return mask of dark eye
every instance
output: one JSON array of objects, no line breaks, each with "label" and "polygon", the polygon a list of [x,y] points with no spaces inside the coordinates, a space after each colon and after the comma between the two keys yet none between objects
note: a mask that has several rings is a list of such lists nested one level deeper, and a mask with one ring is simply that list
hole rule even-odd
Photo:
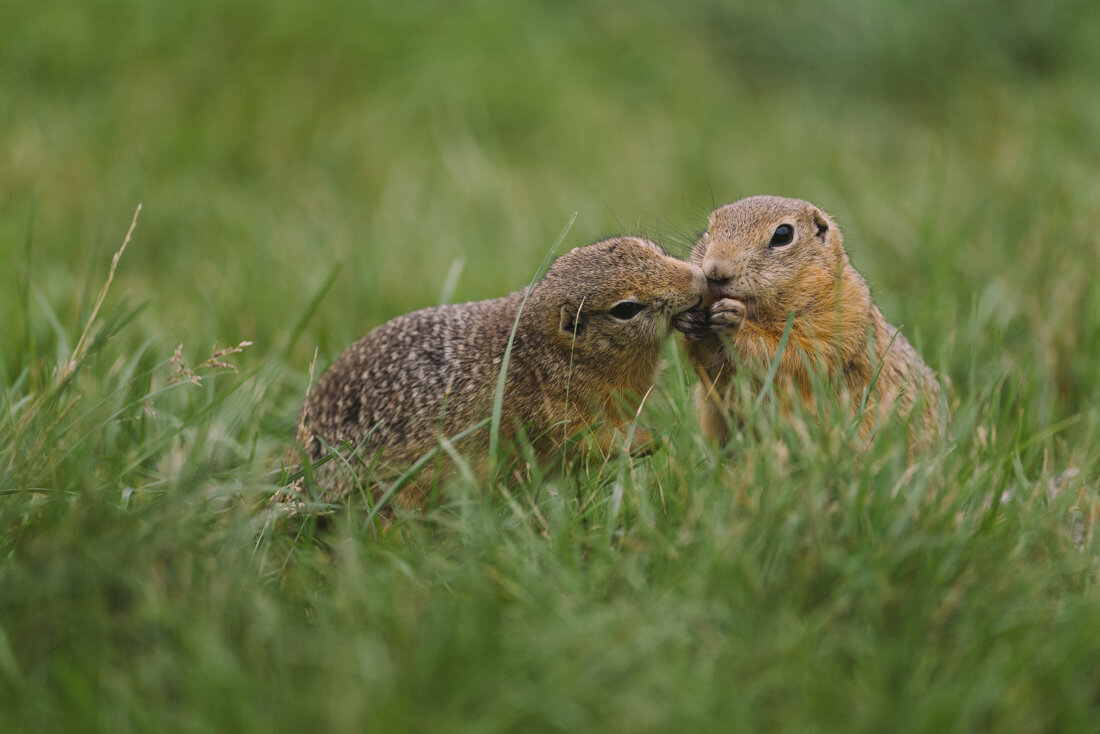
[{"label": "dark eye", "polygon": [[622,301],[613,305],[609,312],[612,316],[621,320],[628,320],[634,317],[645,308],[643,304],[633,301]]},{"label": "dark eye", "polygon": [[790,225],[782,224],[775,231],[769,243],[769,247],[775,247],[787,245],[793,241],[794,229]]}]

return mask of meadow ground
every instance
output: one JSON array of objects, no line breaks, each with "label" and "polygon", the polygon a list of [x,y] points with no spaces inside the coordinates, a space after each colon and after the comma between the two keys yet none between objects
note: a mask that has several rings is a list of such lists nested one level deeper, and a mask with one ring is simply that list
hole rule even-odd
[{"label": "meadow ground", "polygon": [[[1099,475],[1100,471],[1100,6],[1094,2],[760,3],[393,3],[349,1],[0,3],[0,731],[1097,731],[1100,719]],[[352,512],[321,530],[308,518],[274,533],[255,510],[275,488],[315,353],[320,369],[363,332],[397,314],[439,302],[494,297],[524,285],[575,212],[564,247],[624,231],[648,234],[682,254],[714,205],[759,192],[811,198],[836,217],[885,314],[953,384],[953,434],[934,454],[909,463],[899,431],[886,431],[857,463],[843,419],[803,432],[764,409],[724,453],[697,436],[683,352],[670,340],[668,365],[642,419],[666,444],[652,456],[501,490],[455,483],[443,504],[381,536]],[[101,308],[95,304],[139,202],[143,208]],[[231,369],[208,363],[212,349],[245,342]]]}]

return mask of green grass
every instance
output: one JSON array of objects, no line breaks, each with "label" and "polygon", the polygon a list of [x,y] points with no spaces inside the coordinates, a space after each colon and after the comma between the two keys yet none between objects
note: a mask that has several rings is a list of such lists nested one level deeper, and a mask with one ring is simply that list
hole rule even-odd
[{"label": "green grass", "polygon": [[[0,731],[1096,731],[1100,720],[1100,537],[1100,306],[1097,204],[1100,199],[1100,8],[1093,2],[789,3],[510,3],[253,2],[140,3],[131,1],[0,3],[0,661]],[[759,192],[811,198],[835,216],[884,313],[953,384],[952,438],[933,455],[909,463],[901,430],[886,430],[858,463],[841,419],[807,430],[762,408],[745,434],[720,455],[697,435],[689,373],[677,345],[641,420],[665,441],[659,452],[501,491],[456,482],[443,504],[381,536],[353,512],[322,528],[306,517],[277,532],[256,509],[276,487],[315,354],[321,370],[364,331],[400,313],[441,301],[496,297],[526,284],[575,212],[563,249],[621,232],[644,232],[682,255],[714,205]],[[66,371],[139,202],[144,208],[71,373]],[[207,363],[213,350],[248,341],[232,370]]]}]

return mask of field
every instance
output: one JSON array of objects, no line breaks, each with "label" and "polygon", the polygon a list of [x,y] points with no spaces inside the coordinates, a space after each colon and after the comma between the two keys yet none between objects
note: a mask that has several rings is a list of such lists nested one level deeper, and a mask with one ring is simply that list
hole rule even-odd
[{"label": "field", "polygon": [[[0,731],[656,731],[1098,731],[1100,722],[1100,167],[1100,4],[1088,1],[748,3],[417,2],[249,0],[0,2]],[[883,312],[952,383],[952,434],[937,450],[910,462],[901,431],[885,430],[857,462],[845,421],[802,431],[763,404],[749,429],[721,452],[698,436],[691,394],[694,379],[677,342],[641,419],[665,444],[648,458],[614,457],[585,471],[518,486],[453,484],[440,504],[381,533],[354,509],[323,525],[307,517],[273,528],[262,507],[285,478],[282,463],[308,383],[354,339],[393,316],[427,305],[501,296],[528,283],[561,232],[565,249],[621,232],[646,234],[682,256],[714,206],[759,192],[812,199],[835,217]]]}]

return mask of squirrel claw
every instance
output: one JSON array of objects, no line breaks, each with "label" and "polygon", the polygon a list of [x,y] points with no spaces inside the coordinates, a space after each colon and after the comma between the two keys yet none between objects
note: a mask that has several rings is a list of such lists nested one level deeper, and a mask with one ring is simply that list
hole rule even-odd
[{"label": "squirrel claw", "polygon": [[707,337],[710,333],[708,322],[708,315],[705,309],[699,308],[685,311],[673,317],[671,322],[673,327],[685,334],[686,338],[691,341],[698,341]]},{"label": "squirrel claw", "polygon": [[746,317],[746,308],[743,302],[734,299],[726,298],[715,302],[710,308],[708,314],[708,323],[711,327],[712,332],[732,331],[740,327]]}]

